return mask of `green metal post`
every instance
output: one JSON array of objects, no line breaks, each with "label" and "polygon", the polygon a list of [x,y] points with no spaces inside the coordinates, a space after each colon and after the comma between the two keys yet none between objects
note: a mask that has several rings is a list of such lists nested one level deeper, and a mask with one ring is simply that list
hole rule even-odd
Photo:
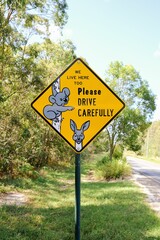
[{"label": "green metal post", "polygon": [[80,240],[80,201],[81,195],[80,190],[81,192],[80,187],[81,178],[80,165],[80,154],[76,154],[75,157],[75,240]]}]

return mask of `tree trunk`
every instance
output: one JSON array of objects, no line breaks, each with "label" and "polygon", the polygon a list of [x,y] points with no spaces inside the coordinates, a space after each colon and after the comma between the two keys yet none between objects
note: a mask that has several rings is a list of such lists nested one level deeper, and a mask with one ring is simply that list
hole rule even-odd
[{"label": "tree trunk", "polygon": [[[62,121],[62,117],[61,114],[58,118],[59,121],[58,122],[52,121],[52,126],[59,132],[61,132],[61,125]],[[60,92],[60,79],[56,79],[58,80],[53,84],[52,88],[56,90],[56,92]]]},{"label": "tree trunk", "polygon": [[109,132],[108,128],[107,131],[109,139],[109,156],[111,161],[113,156],[114,150],[116,145],[114,141],[115,141],[115,137],[114,132]]}]

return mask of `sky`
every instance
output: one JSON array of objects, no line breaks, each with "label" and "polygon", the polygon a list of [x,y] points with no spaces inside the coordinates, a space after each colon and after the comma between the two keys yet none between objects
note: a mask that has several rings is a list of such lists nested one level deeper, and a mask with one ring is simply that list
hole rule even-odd
[{"label": "sky", "polygon": [[[109,66],[110,63],[117,60],[122,62],[125,64],[130,64],[139,72],[141,77],[149,83],[149,86],[152,91],[157,97],[156,102],[157,107],[152,120],[160,120],[160,0],[82,0],[78,1],[72,0],[67,0],[68,6],[68,22],[63,30],[63,37],[66,38],[71,39],[76,48],[77,57],[82,57],[86,59],[90,67],[104,80],[105,76],[105,72]],[[54,30],[52,32],[53,36],[56,35]]]}]

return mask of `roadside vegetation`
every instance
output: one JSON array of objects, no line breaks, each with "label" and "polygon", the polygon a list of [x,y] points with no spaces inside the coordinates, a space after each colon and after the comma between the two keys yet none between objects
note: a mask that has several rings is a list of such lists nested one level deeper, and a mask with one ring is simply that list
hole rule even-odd
[{"label": "roadside vegetation", "polygon": [[140,150],[136,152],[130,151],[125,151],[124,155],[130,155],[136,157],[140,159],[145,159],[145,160],[157,163],[160,163],[160,120],[159,120],[152,122],[148,129],[146,130],[144,135],[143,135],[141,148]]},{"label": "roadside vegetation", "polygon": [[144,142],[142,146],[142,148],[140,154],[145,157],[145,159],[159,163],[160,163],[160,121],[156,121],[152,123],[147,130],[145,135],[144,138]]},{"label": "roadside vegetation", "polygon": [[114,159],[113,157],[112,162],[108,156],[106,156],[101,159],[101,160],[97,162],[96,167],[97,178],[98,176],[100,179],[104,179],[108,180],[113,179],[117,179],[121,178],[122,179],[126,177],[131,175],[131,168],[129,164],[127,163],[126,158],[121,159]]}]

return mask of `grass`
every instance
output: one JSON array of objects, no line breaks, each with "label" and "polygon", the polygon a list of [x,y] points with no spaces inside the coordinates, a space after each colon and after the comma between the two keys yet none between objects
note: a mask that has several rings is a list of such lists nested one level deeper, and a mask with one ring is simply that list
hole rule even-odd
[{"label": "grass", "polygon": [[124,154],[127,156],[128,154],[128,156],[132,156],[136,158],[140,158],[138,159],[142,160],[140,159],[145,160],[151,162],[157,163],[160,164],[160,158],[158,157],[148,157],[144,155],[140,156],[141,155],[136,155],[134,152],[128,151]]},{"label": "grass", "polygon": [[[70,168],[65,171],[53,171],[49,169],[43,170],[40,177],[35,180],[26,179],[20,180],[5,181],[1,182],[1,190],[11,190],[15,189],[19,191],[24,192],[29,196],[30,202],[25,206],[2,206],[0,209],[0,240],[74,240],[74,193],[74,168]],[[104,182],[81,182],[81,240],[160,240],[160,220],[144,201],[145,197],[133,183],[129,181],[123,181],[110,183]],[[82,176],[85,176],[92,166],[92,161],[87,164],[82,164]]]},{"label": "grass", "polygon": [[151,162],[160,164],[160,158],[156,157],[158,158],[149,157],[141,156],[143,157],[137,156],[137,158],[139,158],[143,160],[143,159]]}]

